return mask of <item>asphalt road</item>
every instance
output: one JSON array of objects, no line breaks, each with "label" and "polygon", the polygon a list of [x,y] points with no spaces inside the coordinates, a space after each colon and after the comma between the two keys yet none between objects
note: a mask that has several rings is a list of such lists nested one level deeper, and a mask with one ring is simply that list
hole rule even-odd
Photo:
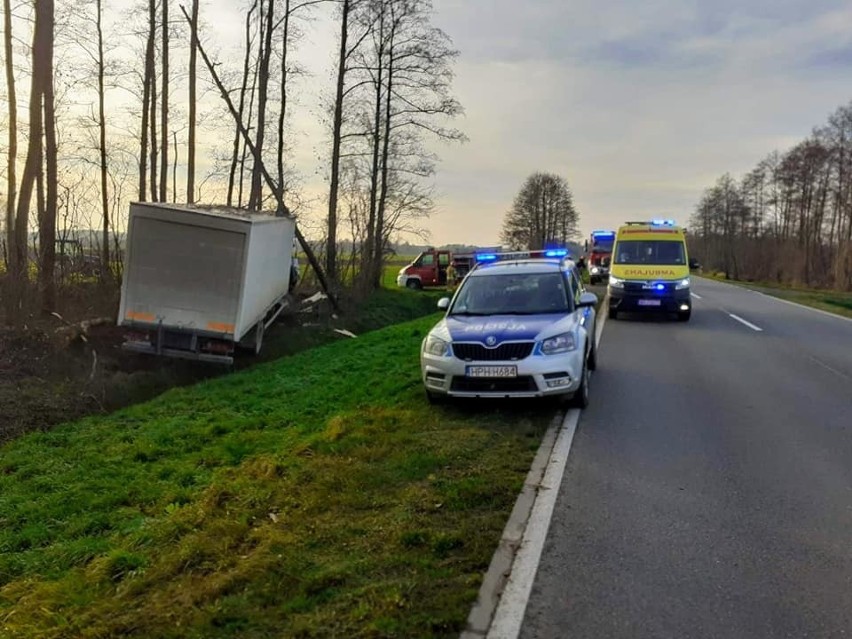
[{"label": "asphalt road", "polygon": [[792,306],[757,293],[701,279],[695,283],[693,320],[686,324],[660,318],[624,317],[606,323],[591,391],[592,403],[580,420],[520,634],[523,638],[710,637],[719,638],[852,637],[852,322]]}]

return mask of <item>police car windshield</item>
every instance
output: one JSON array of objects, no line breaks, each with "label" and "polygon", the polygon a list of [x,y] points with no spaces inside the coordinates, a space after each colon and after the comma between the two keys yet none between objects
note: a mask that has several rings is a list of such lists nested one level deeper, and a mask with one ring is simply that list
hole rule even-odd
[{"label": "police car windshield", "polygon": [[449,315],[524,315],[572,312],[572,305],[566,291],[565,279],[561,273],[525,273],[482,275],[468,278],[459,292],[450,311]]},{"label": "police car windshield", "polygon": [[685,265],[683,242],[679,241],[665,240],[619,240],[614,264],[641,264],[664,265]]}]

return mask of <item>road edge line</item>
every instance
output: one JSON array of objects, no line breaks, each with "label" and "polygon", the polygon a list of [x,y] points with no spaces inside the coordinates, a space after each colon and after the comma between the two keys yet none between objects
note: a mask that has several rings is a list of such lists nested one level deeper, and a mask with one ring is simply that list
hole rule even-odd
[{"label": "road edge line", "polygon": [[[512,578],[521,553],[534,553],[535,559],[528,585],[519,585],[525,593],[518,611],[513,611],[511,616],[517,620],[517,628],[513,637],[517,636],[525,613],[528,600],[550,522],[556,498],[581,413],[579,409],[570,409],[563,415],[561,411],[554,416],[542,440],[520,494],[517,498],[496,550],[485,574],[476,600],[468,616],[465,629],[459,639],[482,639],[492,636],[491,632],[506,590],[510,583],[517,584]],[[540,527],[543,531],[537,550],[528,543],[527,534],[530,521],[536,513],[541,517],[545,512],[548,516]],[[601,312],[601,320],[596,324],[595,347],[599,346],[607,316],[607,312]],[[548,507],[541,498],[543,489],[547,490],[547,495],[553,497]],[[554,452],[560,443],[565,449],[563,456],[554,458]],[[609,299],[607,294],[599,307],[606,311]],[[564,439],[567,427],[570,432],[566,447]],[[573,416],[573,424],[567,424]]]},{"label": "road edge line", "polygon": [[734,284],[706,277],[696,276],[707,281],[743,290],[749,291],[767,298],[771,300],[783,303],[806,310],[818,313],[825,316],[850,322],[852,322],[852,318],[841,315],[835,313],[782,298],[750,287],[744,284]]}]

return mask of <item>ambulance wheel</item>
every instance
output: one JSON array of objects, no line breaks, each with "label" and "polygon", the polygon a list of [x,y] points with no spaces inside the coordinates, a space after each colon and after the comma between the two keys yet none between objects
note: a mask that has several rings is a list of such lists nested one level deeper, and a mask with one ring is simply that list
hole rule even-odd
[{"label": "ambulance wheel", "polygon": [[420,280],[414,279],[409,279],[406,283],[406,288],[413,290],[418,290],[422,288]]}]

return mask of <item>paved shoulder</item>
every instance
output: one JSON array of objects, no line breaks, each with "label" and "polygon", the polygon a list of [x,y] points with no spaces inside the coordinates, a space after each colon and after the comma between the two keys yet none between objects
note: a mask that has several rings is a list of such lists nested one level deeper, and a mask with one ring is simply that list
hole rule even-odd
[{"label": "paved shoulder", "polygon": [[[608,321],[600,352],[600,368],[592,383],[594,401],[581,420],[524,623],[521,637],[841,637],[852,628],[852,548],[848,541],[852,523],[852,395],[844,378],[816,365],[803,365],[798,347],[773,327],[759,333],[731,319],[724,308],[755,311],[753,306],[739,308],[732,299],[711,300],[716,291],[706,289],[689,325],[655,320]],[[755,325],[766,321],[756,313]]]}]

